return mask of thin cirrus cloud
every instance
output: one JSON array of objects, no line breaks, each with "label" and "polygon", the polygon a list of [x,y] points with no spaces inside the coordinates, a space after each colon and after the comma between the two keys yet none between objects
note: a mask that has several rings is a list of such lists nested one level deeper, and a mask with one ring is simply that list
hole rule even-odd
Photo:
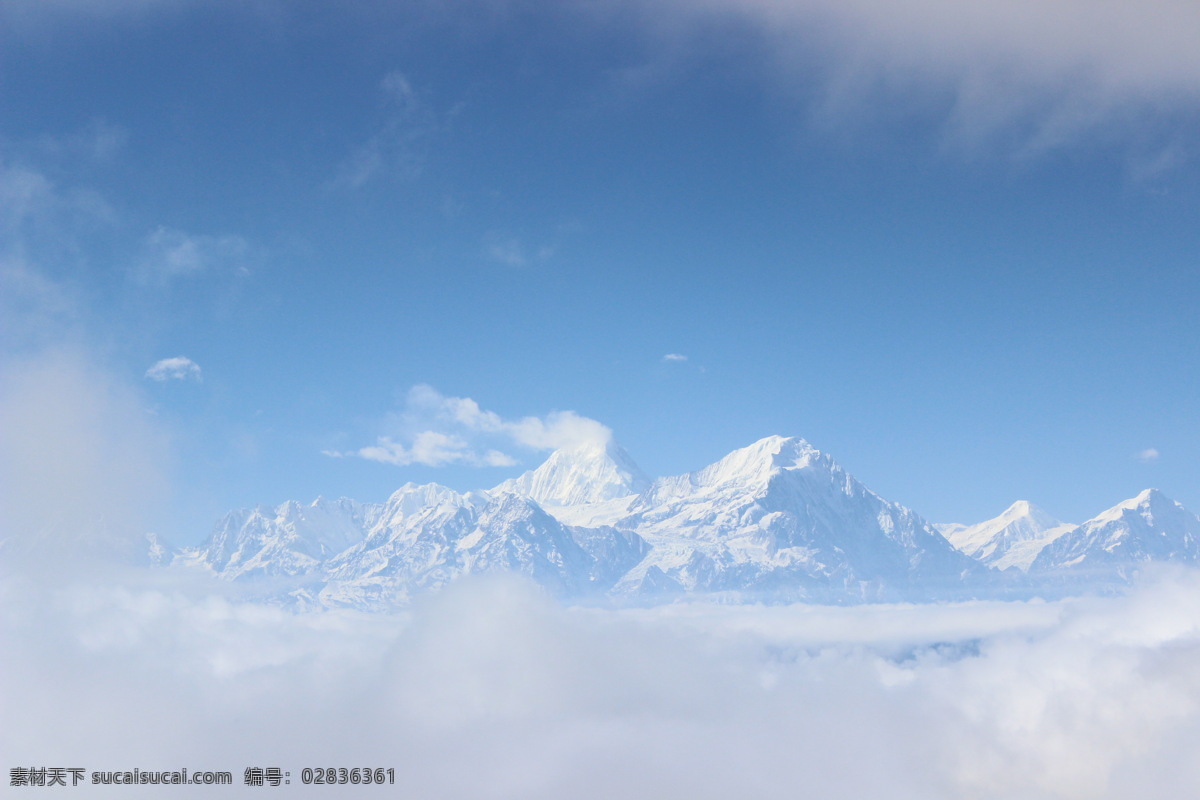
[{"label": "thin cirrus cloud", "polygon": [[191,234],[179,230],[160,226],[144,239],[142,257],[138,269],[138,276],[146,283],[166,283],[175,279],[189,277],[219,270],[228,270],[241,275],[248,274],[251,249],[248,240],[236,235]]},{"label": "thin cirrus cloud", "polygon": [[688,361],[688,357],[686,355],[677,353],[667,353],[662,357],[662,361],[668,363],[680,363]]},{"label": "thin cirrus cloud", "polygon": [[145,377],[158,382],[174,381],[193,381],[200,382],[202,378],[202,370],[198,364],[185,356],[178,356],[159,360],[146,371]]},{"label": "thin cirrus cloud", "polygon": [[525,267],[546,262],[554,257],[557,247],[553,244],[545,244],[535,247],[529,247],[518,237],[504,235],[497,233],[492,233],[485,240],[487,257],[493,261],[511,267]]},{"label": "thin cirrus cloud", "polygon": [[1135,459],[1143,463],[1154,463],[1159,459],[1160,453],[1158,449],[1154,448],[1148,448],[1135,453]]},{"label": "thin cirrus cloud", "polygon": [[[1155,0],[1134,5],[1116,0],[987,0],[965,3],[954,0],[706,0],[675,2],[644,6],[656,29],[676,32],[688,22],[718,17],[741,20],[760,32],[783,83],[812,86],[813,74],[822,75],[813,105],[814,119],[842,123],[849,116],[869,113],[881,96],[927,93],[942,110],[947,143],[977,144],[1003,138],[1023,153],[1037,153],[1104,131],[1106,140],[1146,128],[1144,120],[1200,110],[1200,10],[1196,3]],[[1155,124],[1165,134],[1155,145],[1164,152],[1177,146],[1176,137],[1189,135],[1190,127]]]},{"label": "thin cirrus cloud", "polygon": [[128,131],[123,127],[98,116],[75,131],[60,135],[42,135],[36,142],[37,149],[47,156],[62,158],[81,158],[93,162],[103,162],[111,160],[127,145],[129,138]]},{"label": "thin cirrus cloud", "polygon": [[374,444],[349,451],[323,450],[324,455],[335,457],[355,457],[398,466],[419,465],[439,467],[453,464],[478,467],[515,465],[518,461],[504,450],[512,447],[540,451],[572,447],[588,443],[607,443],[611,438],[611,430],[599,422],[570,411],[554,411],[542,417],[528,416],[516,419],[507,419],[492,411],[483,408],[472,398],[447,396],[425,383],[411,388],[406,396],[404,408],[389,415],[384,422],[385,433],[378,436]]},{"label": "thin cirrus cloud", "polygon": [[424,168],[428,142],[441,126],[439,116],[421,96],[404,72],[394,71],[387,74],[380,83],[379,88],[383,103],[383,116],[373,133],[353,150],[340,166],[334,180],[335,185],[357,189],[380,177],[389,175],[404,180],[411,180],[419,176]]}]

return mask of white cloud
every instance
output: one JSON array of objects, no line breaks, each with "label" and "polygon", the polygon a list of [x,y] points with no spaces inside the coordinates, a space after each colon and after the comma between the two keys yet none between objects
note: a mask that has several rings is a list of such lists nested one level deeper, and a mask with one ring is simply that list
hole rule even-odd
[{"label": "white cloud", "polygon": [[429,385],[421,384],[409,389],[404,410],[389,416],[385,424],[388,432],[378,437],[375,444],[349,452],[324,451],[327,456],[355,455],[369,460],[401,466],[418,464],[435,467],[456,464],[475,466],[512,466],[518,462],[500,448],[513,446],[541,451],[570,447],[589,442],[608,442],[611,438],[611,430],[597,421],[570,411],[554,411],[542,417],[529,416],[516,419],[505,419],[496,413],[482,408],[472,398],[445,396]]},{"label": "white cloud", "polygon": [[419,464],[436,467],[459,463],[471,466],[510,466],[516,463],[512,458],[496,450],[474,451],[463,438],[434,431],[422,431],[416,435],[410,447],[406,447],[388,437],[380,437],[376,445],[362,448],[355,453],[365,459],[400,466]]},{"label": "white cloud", "polygon": [[686,362],[689,358],[685,355],[676,353],[667,353],[662,358],[662,362]]},{"label": "white cloud", "polygon": [[1159,451],[1154,448],[1147,448],[1137,453],[1134,458],[1144,463],[1152,463],[1158,460],[1160,455]]},{"label": "white cloud", "polygon": [[183,356],[161,359],[146,371],[145,377],[160,382],[171,380],[194,380],[198,382],[202,380],[202,372],[200,366],[190,359]]},{"label": "white cloud", "polygon": [[243,274],[247,272],[251,254],[250,244],[244,238],[234,235],[197,235],[161,226],[146,237],[143,243],[143,254],[139,269],[139,277],[148,282],[166,282],[175,278],[193,276],[217,270],[230,271]]},{"label": "white cloud", "polygon": [[600,422],[577,414],[572,411],[555,411],[542,418],[536,417],[526,417],[505,424],[505,430],[517,444],[539,450],[548,450],[566,448],[593,442],[605,443],[611,439],[611,430]]},{"label": "white cloud", "polygon": [[[109,583],[36,585],[9,575],[0,584],[6,668],[0,675],[0,692],[7,715],[23,724],[0,729],[0,745],[12,764],[82,764],[91,770],[163,764],[235,771],[228,795],[258,796],[263,790],[241,786],[239,772],[251,763],[292,770],[291,796],[320,798],[328,788],[299,785],[297,771],[319,763],[392,767],[406,795],[448,798],[509,797],[531,798],[791,797],[1006,800],[1017,796],[1058,800],[1194,796],[1200,789],[1194,753],[1200,742],[1200,628],[1200,583],[1193,572],[1178,572],[1123,597],[1052,603],[975,603],[925,606],[745,607],[690,604],[628,611],[560,608],[523,581],[498,577],[462,580],[398,615],[294,614],[235,601],[161,573]],[[180,798],[211,796],[212,790],[175,787]],[[119,787],[90,787],[91,796],[120,797]]]}]

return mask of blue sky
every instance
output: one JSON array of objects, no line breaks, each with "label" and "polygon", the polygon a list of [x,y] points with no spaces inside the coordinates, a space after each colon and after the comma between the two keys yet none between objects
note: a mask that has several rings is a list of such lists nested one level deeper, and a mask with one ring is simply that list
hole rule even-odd
[{"label": "blue sky", "polygon": [[650,475],[687,472],[768,434],[800,435],[830,453],[871,488],[937,521],[979,521],[1024,498],[1077,522],[1151,485],[1200,511],[1200,449],[1197,300],[1200,290],[1200,11],[1163,0],[1127,12],[1118,4],[848,0],[565,3],[468,0],[450,3],[218,2],[214,0],[15,0],[0,10],[0,259],[6,470],[28,482],[16,505],[55,504],[76,493],[155,508],[139,522],[195,542],[225,509],[326,495],[378,501],[407,480],[484,488],[540,462],[550,447],[606,425]]}]

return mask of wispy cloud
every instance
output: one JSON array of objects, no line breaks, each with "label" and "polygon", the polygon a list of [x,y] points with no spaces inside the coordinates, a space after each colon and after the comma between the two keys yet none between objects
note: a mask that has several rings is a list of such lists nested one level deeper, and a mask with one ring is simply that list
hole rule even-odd
[{"label": "wispy cloud", "polygon": [[37,348],[71,334],[79,321],[81,304],[70,288],[51,280],[32,266],[22,257],[0,253],[0,337],[7,348]]},{"label": "wispy cloud", "polygon": [[676,1],[644,7],[656,30],[670,32],[666,52],[677,52],[681,32],[699,18],[722,17],[742,20],[760,31],[764,52],[773,56],[778,85],[792,85],[809,97],[812,119],[840,127],[850,118],[869,116],[892,96],[909,100],[918,92],[927,111],[940,109],[947,146],[972,148],[1000,144],[1016,155],[1029,155],[1088,139],[1108,142],[1126,137],[1129,145],[1144,147],[1145,134],[1155,130],[1167,137],[1151,147],[1172,146],[1174,135],[1191,130],[1185,120],[1200,108],[1200,17],[1193,4],[1171,0],[1150,0],[1135,7],[1123,3],[1086,0],[988,0],[966,3],[947,0],[704,0],[689,2]]},{"label": "wispy cloud", "polygon": [[686,355],[677,353],[667,353],[662,357],[662,361],[668,363],[679,363],[688,361],[688,357]]},{"label": "wispy cloud", "polygon": [[190,359],[183,356],[161,359],[146,371],[145,377],[156,381],[163,382],[170,380],[192,380],[198,382],[202,380],[202,372],[200,366]]},{"label": "wispy cloud", "polygon": [[138,275],[144,282],[165,283],[174,279],[188,277],[216,271],[230,271],[236,274],[248,274],[252,254],[249,242],[240,236],[224,235],[190,234],[176,229],[160,226],[144,239],[142,257],[138,269]]},{"label": "wispy cloud", "polygon": [[486,237],[486,253],[489,259],[504,265],[512,267],[524,267],[548,261],[553,257],[557,249],[555,244],[545,243],[532,247],[526,245],[521,238],[493,232]]},{"label": "wispy cloud", "polygon": [[495,239],[487,245],[487,254],[491,259],[505,265],[516,267],[528,265],[529,259],[519,239],[512,237],[500,239]]},{"label": "wispy cloud", "polygon": [[113,227],[116,214],[100,194],[85,187],[59,185],[37,168],[0,159],[0,334],[0,349],[60,345],[65,337],[78,334],[77,328],[84,314],[79,285],[53,278],[88,263],[83,244],[89,234]]},{"label": "wispy cloud", "polygon": [[0,251],[27,253],[31,251],[61,253],[81,232],[111,225],[116,217],[114,210],[100,194],[87,188],[59,186],[38,169],[23,164],[7,162],[0,157]]},{"label": "wispy cloud", "polygon": [[402,466],[417,464],[436,467],[454,464],[473,466],[512,466],[518,461],[502,449],[513,447],[542,451],[574,446],[587,442],[608,442],[612,432],[601,423],[570,411],[554,411],[542,417],[530,416],[514,419],[505,419],[495,412],[484,409],[472,398],[444,396],[431,386],[420,384],[409,390],[403,409],[388,416],[384,425],[386,432],[378,437],[375,444],[347,452],[323,451],[330,456],[355,456],[378,462]]},{"label": "wispy cloud", "polygon": [[36,143],[37,150],[49,157],[72,159],[81,159],[93,162],[103,162],[113,159],[125,146],[129,137],[128,131],[123,127],[102,118],[95,118],[78,130],[64,134],[41,136]]},{"label": "wispy cloud", "polygon": [[403,180],[410,180],[419,176],[424,167],[428,142],[441,126],[440,118],[415,89],[407,75],[397,70],[385,75],[380,84],[382,118],[373,134],[355,149],[339,168],[335,181],[338,185],[358,188],[379,177],[390,176]]},{"label": "wispy cloud", "polygon": [[1135,454],[1135,459],[1143,463],[1152,463],[1157,461],[1160,456],[1160,452],[1155,448],[1147,448]]}]

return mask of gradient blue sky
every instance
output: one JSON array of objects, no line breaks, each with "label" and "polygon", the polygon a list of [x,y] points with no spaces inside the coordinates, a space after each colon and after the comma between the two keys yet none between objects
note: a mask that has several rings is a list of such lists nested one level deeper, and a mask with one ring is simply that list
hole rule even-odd
[{"label": "gradient blue sky", "polygon": [[[652,476],[690,471],[767,434],[800,435],[827,451],[870,487],[936,521],[981,521],[1022,498],[1078,522],[1151,485],[1200,511],[1200,320],[1200,5],[1167,2],[877,0],[355,3],[188,0],[13,0],[0,7],[0,257],[9,467],[53,484],[53,467],[25,470],[22,457],[71,460],[86,437],[89,457],[168,499],[152,523],[180,541],[197,541],[227,508],[339,494],[377,502],[407,480],[481,489],[538,463],[553,444],[601,421]],[[373,446],[408,465],[361,457]],[[164,472],[166,484],[142,481],[141,471]]]}]

